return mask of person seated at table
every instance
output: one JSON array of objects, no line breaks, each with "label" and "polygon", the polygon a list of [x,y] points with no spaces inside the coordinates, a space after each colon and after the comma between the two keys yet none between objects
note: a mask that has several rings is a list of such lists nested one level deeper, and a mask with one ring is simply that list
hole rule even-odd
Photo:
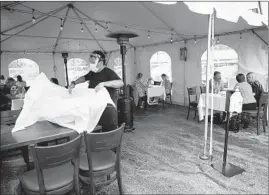
[{"label": "person seated at table", "polygon": [[171,83],[168,78],[166,74],[162,74],[161,76],[162,78],[161,87],[162,85],[165,89],[166,94],[169,94],[171,91]]},{"label": "person seated at table", "polygon": [[24,82],[23,80],[20,74],[19,76],[18,74],[17,79],[16,85],[18,89],[18,93],[23,93],[23,87],[25,90],[26,84],[25,80]]},{"label": "person seated at table", "polygon": [[[255,98],[254,97],[251,85],[245,81],[245,75],[240,73],[236,77],[236,79],[238,83],[235,85],[234,90],[239,89],[240,92],[242,96],[243,100],[243,102],[242,111],[247,110],[256,110],[257,103]],[[249,124],[249,118],[246,118],[244,122],[244,128],[247,128]]]},{"label": "person seated at table", "polygon": [[[213,93],[219,93],[220,91],[224,91],[224,83],[221,78],[221,73],[219,71],[215,71],[214,73],[213,86]],[[212,86],[211,81],[212,83],[212,78],[209,82],[209,92],[211,92]]]},{"label": "person seated at table", "polygon": [[143,83],[142,79],[143,75],[142,73],[138,73],[136,79],[134,83],[134,85],[138,93],[139,99],[137,107],[143,108],[147,106],[147,89],[149,86],[150,79],[149,78],[146,84]]},{"label": "person seated at table", "polygon": [[12,101],[4,92],[2,88],[0,91],[0,111],[4,111],[11,110],[11,103]]},{"label": "person seated at table", "polygon": [[55,84],[58,85],[59,85],[58,79],[56,78],[51,78],[50,81]]},{"label": "person seated at table", "polygon": [[16,82],[13,78],[9,77],[6,81],[3,91],[4,94],[8,96],[10,96],[10,98],[13,99],[11,96],[12,95],[14,96],[16,91],[13,90],[16,89]]},{"label": "person seated at table", "polygon": [[255,94],[254,97],[256,100],[258,106],[258,104],[259,100],[261,96],[261,95],[264,91],[262,84],[256,79],[256,77],[253,72],[249,72],[249,74],[248,72],[246,76],[247,78],[247,82],[251,85],[253,93]]},{"label": "person seated at table", "polygon": [[5,79],[4,75],[1,75],[0,78],[0,85],[4,85],[5,83]]}]

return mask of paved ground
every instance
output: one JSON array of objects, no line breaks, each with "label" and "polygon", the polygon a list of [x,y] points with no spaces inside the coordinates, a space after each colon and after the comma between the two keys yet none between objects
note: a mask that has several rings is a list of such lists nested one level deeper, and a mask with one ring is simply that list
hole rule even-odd
[{"label": "paved ground", "polygon": [[[187,112],[186,108],[169,108],[169,105],[165,109],[157,108],[150,108],[145,112],[137,112],[135,115],[135,125],[136,129],[135,133],[124,133],[122,152],[122,174],[124,190],[126,194],[210,194],[268,194],[268,133],[263,133],[257,137],[254,123],[248,130],[241,130],[238,134],[230,133],[229,138],[228,161],[246,170],[246,172],[231,178],[227,178],[222,175],[211,167],[210,164],[222,160],[223,151],[224,133],[223,127],[214,125],[213,161],[203,161],[198,158],[202,151],[203,143],[204,123],[197,123],[197,121],[192,119],[186,120],[186,116]],[[22,159],[19,155],[14,157],[5,159],[1,171],[1,194],[13,194],[13,191],[18,182],[16,176],[26,169]],[[118,194],[117,181],[110,185],[100,189],[97,194]],[[88,194],[87,188],[83,189],[81,194]]]}]

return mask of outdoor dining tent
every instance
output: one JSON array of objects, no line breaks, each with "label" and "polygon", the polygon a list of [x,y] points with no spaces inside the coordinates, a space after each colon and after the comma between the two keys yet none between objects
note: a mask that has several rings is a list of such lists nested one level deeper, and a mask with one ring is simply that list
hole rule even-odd
[{"label": "outdoor dining tent", "polygon": [[[61,85],[65,85],[65,69],[61,52],[68,52],[70,58],[81,58],[88,62],[88,52],[98,49],[106,51],[109,59],[108,66],[113,69],[116,59],[120,56],[119,47],[115,39],[107,38],[108,33],[122,30],[137,33],[139,37],[131,39],[128,48],[126,66],[126,82],[132,84],[137,73],[142,72],[145,78],[150,77],[150,60],[153,54],[158,51],[163,51],[169,54],[171,62],[173,85],[173,100],[174,104],[187,105],[187,97],[186,87],[199,86],[202,80],[201,71],[201,58],[207,47],[208,16],[192,12],[184,2],[169,5],[151,2],[1,2],[1,74],[9,76],[9,64],[16,59],[23,58],[31,59],[39,65],[39,71],[44,73],[49,77],[57,77]],[[256,73],[259,81],[267,87],[268,69],[268,27],[264,26],[257,26],[251,25],[241,17],[236,23],[216,18],[215,25],[215,35],[219,40],[219,44],[227,45],[236,51],[238,55],[238,72],[246,73],[251,71]],[[246,2],[250,10],[259,12],[258,2]],[[186,61],[180,59],[180,50],[183,46],[187,48]],[[263,14],[268,15],[268,2],[262,2]]]}]

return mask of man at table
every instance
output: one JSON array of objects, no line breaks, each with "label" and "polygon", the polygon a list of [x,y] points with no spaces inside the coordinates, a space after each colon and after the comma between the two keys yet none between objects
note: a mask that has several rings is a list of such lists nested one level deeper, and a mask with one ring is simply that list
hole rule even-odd
[{"label": "man at table", "polygon": [[170,79],[168,79],[166,74],[162,74],[161,76],[162,78],[161,87],[162,85],[165,89],[166,94],[169,94],[171,91],[171,84],[169,80]]},{"label": "man at table", "polygon": [[251,85],[253,93],[255,94],[254,97],[255,98],[257,103],[258,103],[261,96],[261,95],[264,91],[262,84],[257,80],[256,79],[256,78],[253,72],[248,72],[246,76],[247,76],[247,82]]},{"label": "man at table", "polygon": [[[101,88],[105,87],[108,91],[111,97],[111,98],[116,105],[117,97],[117,89],[123,86],[123,82],[117,74],[112,70],[106,67],[105,60],[105,54],[101,51],[96,50],[98,51],[93,51],[90,55],[89,62],[90,60],[90,69],[89,73],[79,78],[75,81],[72,81],[69,87],[70,89],[74,89],[75,85],[89,81],[89,88],[95,88],[96,92],[100,90]],[[102,126],[102,130],[104,131],[108,131],[116,129],[118,126],[118,118],[117,109],[112,105],[108,104],[100,119],[98,124]]]},{"label": "man at table", "polygon": [[[213,88],[213,93],[217,93],[221,91],[224,91],[224,83],[221,79],[221,73],[219,71],[215,71],[214,73]],[[212,86],[211,81],[212,83],[212,78],[209,82],[209,92],[211,92]]]}]

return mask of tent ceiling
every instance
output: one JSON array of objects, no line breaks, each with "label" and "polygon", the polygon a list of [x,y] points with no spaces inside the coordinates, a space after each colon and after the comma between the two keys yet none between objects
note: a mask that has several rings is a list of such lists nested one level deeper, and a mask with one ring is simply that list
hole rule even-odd
[{"label": "tent ceiling", "polygon": [[[178,40],[184,38],[190,38],[195,35],[207,35],[208,16],[191,12],[185,4],[180,2],[174,5],[164,5],[151,2],[73,2],[74,7],[86,14],[86,16],[77,11],[79,15],[87,25],[93,36],[83,26],[84,32],[81,32],[81,22],[72,9],[70,9],[61,35],[55,52],[67,51],[72,52],[86,52],[95,49],[101,49],[94,39],[99,39],[99,44],[107,51],[115,50],[119,48],[115,40],[106,37],[108,31],[104,28],[108,25],[110,31],[128,30],[137,33],[140,37],[129,40],[133,46],[139,46],[170,41],[172,32],[173,40]],[[64,18],[68,8],[67,7],[39,23],[36,19],[36,25],[5,41],[1,42],[1,50],[6,51],[29,51],[52,52],[58,36],[61,22],[60,18]],[[1,2],[1,32],[32,19],[32,9],[35,9],[35,18],[39,17],[42,13],[48,13],[72,2],[21,2],[13,7],[13,11],[2,9],[2,6],[13,3],[11,2]],[[235,31],[253,28],[256,28],[249,25],[241,18],[238,23],[228,22],[220,19],[216,19],[215,33],[219,33]],[[4,33],[10,36],[33,24],[31,23]],[[97,25],[98,32],[95,32],[96,26],[89,18],[96,20],[105,27],[103,28]],[[9,37],[5,35],[1,35],[1,41]],[[147,38],[150,33],[150,39]]]}]

